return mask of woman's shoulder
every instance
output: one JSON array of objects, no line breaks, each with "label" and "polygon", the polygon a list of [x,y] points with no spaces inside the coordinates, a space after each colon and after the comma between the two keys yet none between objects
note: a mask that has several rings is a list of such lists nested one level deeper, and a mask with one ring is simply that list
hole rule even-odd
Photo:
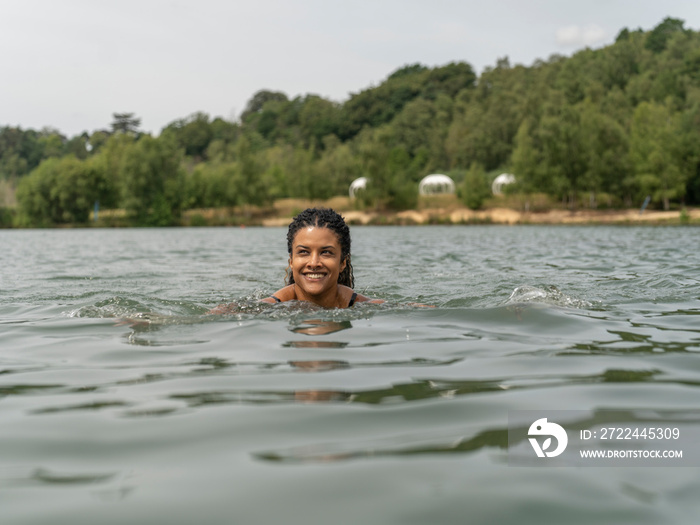
[{"label": "woman's shoulder", "polygon": [[354,303],[367,302],[378,304],[385,302],[379,299],[372,299],[359,293],[348,287],[344,285],[339,285],[342,291],[343,296],[347,299],[348,307],[352,307]]},{"label": "woman's shoulder", "polygon": [[[353,304],[361,302],[368,302],[378,304],[385,302],[379,299],[373,299],[362,294],[356,292],[350,287],[343,285],[338,285],[341,301],[349,307],[353,306]],[[297,299],[294,285],[292,284],[280,289],[270,296],[260,300],[262,302],[272,304],[289,301]]]},{"label": "woman's shoulder", "polygon": [[283,302],[295,299],[296,297],[295,289],[293,284],[291,284],[277,291],[269,297],[262,299],[261,302],[269,303],[274,304],[274,303]]}]

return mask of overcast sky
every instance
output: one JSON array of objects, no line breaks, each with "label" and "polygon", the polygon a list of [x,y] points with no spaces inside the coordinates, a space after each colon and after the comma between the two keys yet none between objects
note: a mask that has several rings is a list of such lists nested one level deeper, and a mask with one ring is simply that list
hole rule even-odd
[{"label": "overcast sky", "polygon": [[651,29],[667,16],[684,19],[687,28],[700,29],[700,0],[689,0],[433,0],[0,0],[0,124],[36,129],[50,126],[69,136],[109,127],[114,112],[132,112],[142,119],[142,130],[158,134],[165,125],[199,111],[231,120],[236,119],[256,90],[265,89],[282,91],[291,97],[311,93],[344,102],[350,94],[377,84],[402,65],[413,63],[436,66],[455,61],[468,61],[478,74],[506,55],[513,64],[530,65],[555,53],[569,55],[586,46],[596,48],[611,44],[622,27]]}]

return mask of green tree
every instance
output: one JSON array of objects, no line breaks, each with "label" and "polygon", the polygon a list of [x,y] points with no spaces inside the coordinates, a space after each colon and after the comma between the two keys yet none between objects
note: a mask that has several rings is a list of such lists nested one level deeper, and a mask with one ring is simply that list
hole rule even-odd
[{"label": "green tree", "polygon": [[[433,133],[436,126],[436,108],[434,102],[426,99],[416,99],[406,104],[406,105],[393,121],[391,125],[396,143],[399,144],[410,153],[416,152],[420,147],[430,144]],[[443,121],[443,128],[445,124]]]},{"label": "green tree", "polygon": [[162,139],[145,136],[125,150],[120,169],[120,177],[122,185],[122,203],[132,221],[137,225],[154,226],[162,226],[174,224],[179,217],[184,186],[184,173],[180,165],[181,153],[174,142],[166,137]]},{"label": "green tree", "polygon": [[531,193],[537,191],[541,191],[548,185],[541,168],[542,164],[542,155],[535,138],[534,134],[536,123],[531,119],[525,119],[521,124],[516,135],[515,142],[515,147],[512,156],[513,171],[516,173],[518,189],[526,193]]},{"label": "green tree", "polygon": [[282,102],[287,102],[288,98],[285,93],[281,92],[266,90],[260,90],[254,94],[252,98],[248,102],[244,110],[241,115],[241,121],[245,122],[250,115],[261,112],[266,103],[273,101]]},{"label": "green tree", "polygon": [[384,187],[386,204],[390,209],[401,210],[415,208],[417,204],[418,196],[418,183],[410,176],[411,158],[403,147],[394,147],[389,152],[386,164],[386,172],[388,179],[388,185]]},{"label": "green tree", "polygon": [[588,153],[585,149],[581,123],[581,114],[577,108],[555,99],[554,103],[547,109],[547,113],[541,119],[538,131],[538,135],[542,149],[542,155],[543,167],[549,180],[549,191],[568,201],[572,208],[576,206],[578,194],[585,184],[582,179],[588,171]]},{"label": "green tree", "polygon": [[235,163],[201,163],[194,168],[193,172],[187,175],[184,194],[183,207],[188,209],[196,208],[226,207],[241,204],[238,189],[240,182]]},{"label": "green tree", "polygon": [[237,177],[233,178],[233,183],[238,197],[237,201],[243,204],[262,205],[269,202],[269,197],[262,177],[263,169],[251,144],[247,137],[243,136],[237,143],[236,152],[236,167]]},{"label": "green tree", "polygon": [[434,100],[441,94],[445,95],[450,98],[454,98],[459,92],[465,89],[472,89],[475,85],[477,77],[470,64],[463,62],[453,62],[443,66],[426,71],[426,78],[421,93],[422,97]]},{"label": "green tree", "polygon": [[112,133],[121,133],[135,135],[139,134],[138,128],[140,127],[141,119],[134,116],[134,113],[113,113],[113,122],[111,123]]},{"label": "green tree", "polygon": [[670,38],[676,33],[684,33],[684,21],[676,18],[666,17],[663,21],[654,28],[648,35],[646,40],[645,47],[655,53],[660,53],[666,49],[666,45]]},{"label": "green tree", "polygon": [[312,145],[322,146],[324,137],[329,135],[338,133],[339,117],[339,111],[337,105],[316,95],[308,95],[305,99],[302,107],[299,113],[299,121],[300,133],[304,146],[308,147]]},{"label": "green tree", "polygon": [[71,156],[60,158],[51,158],[44,161],[26,177],[21,180],[17,189],[17,197],[20,215],[20,223],[24,225],[43,226],[67,223],[84,223],[88,221],[94,202],[99,199],[106,185],[99,170],[89,161],[83,161]]},{"label": "green tree", "polygon": [[360,163],[360,170],[370,181],[364,195],[365,202],[369,205],[379,208],[387,207],[392,180],[392,176],[388,169],[388,161],[390,150],[391,134],[386,126],[376,130],[364,129],[354,142],[354,147]]},{"label": "green tree", "polygon": [[483,205],[484,201],[491,195],[491,189],[483,166],[477,163],[473,163],[467,172],[460,191],[463,201],[468,208],[475,210],[480,209]]},{"label": "green tree", "polygon": [[356,136],[365,126],[375,128],[387,123],[399,114],[407,103],[418,97],[434,100],[442,93],[452,99],[460,90],[473,88],[476,77],[470,65],[465,63],[453,63],[442,67],[433,69],[422,68],[415,65],[405,67],[393,73],[380,85],[352,95],[342,108],[341,119],[338,136],[343,140],[348,140]]},{"label": "green tree", "polygon": [[207,149],[213,139],[214,133],[207,114],[202,112],[198,112],[191,115],[187,118],[178,120],[170,124],[163,129],[161,135],[172,135],[179,147],[184,150],[185,155],[201,160],[205,157]]},{"label": "green tree", "polygon": [[66,154],[73,155],[77,158],[83,160],[87,158],[89,153],[88,148],[89,135],[85,132],[80,135],[78,135],[65,142],[64,150]]},{"label": "green tree", "polygon": [[0,158],[0,179],[9,179],[11,180],[26,174],[28,170],[28,163],[26,159],[21,157],[18,153],[11,151],[13,152],[8,152]]},{"label": "green tree", "polygon": [[589,192],[589,204],[592,208],[597,206],[596,194],[604,190],[610,191],[618,194],[628,192],[626,177],[630,170],[628,150],[629,146],[628,136],[625,129],[612,118],[598,110],[597,106],[590,101],[586,101],[577,107],[581,118],[580,122],[581,130],[580,139],[585,161],[580,164],[585,171],[580,176],[579,188]]},{"label": "green tree", "polygon": [[36,136],[35,142],[34,144],[35,152],[39,152],[41,160],[54,157],[62,157],[65,153],[65,148],[66,138],[57,130],[50,128],[44,128]]},{"label": "green tree", "polygon": [[[11,179],[24,175],[31,170],[29,157],[30,153],[30,144],[35,141],[35,134],[26,133],[19,128],[7,126],[0,128],[0,178]],[[36,157],[40,158],[40,154]]]},{"label": "green tree", "polygon": [[669,210],[671,199],[683,198],[687,177],[680,164],[679,137],[679,117],[671,111],[668,106],[650,102],[642,102],[634,112],[630,135],[630,155],[635,171],[636,179],[643,195],[649,194],[655,202],[661,202],[665,210]]},{"label": "green tree", "polygon": [[99,171],[104,182],[105,188],[100,198],[100,204],[102,208],[115,208],[122,205],[122,188],[124,184],[122,178],[123,172],[122,165],[127,152],[136,145],[136,140],[133,135],[122,133],[108,136],[100,132],[96,132],[91,136],[90,143],[96,139],[105,141],[98,142],[97,151],[91,159],[95,169]]},{"label": "green tree", "polygon": [[334,135],[330,135],[324,138],[324,145],[323,152],[318,160],[316,164],[316,172],[318,177],[328,185],[331,195],[345,195],[348,193],[350,184],[356,179],[362,176],[361,166],[358,157],[354,155],[349,144],[344,144]]},{"label": "green tree", "polygon": [[97,154],[100,150],[107,142],[110,138],[110,133],[105,130],[97,130],[92,133],[89,137],[86,144],[86,149],[93,155]]}]

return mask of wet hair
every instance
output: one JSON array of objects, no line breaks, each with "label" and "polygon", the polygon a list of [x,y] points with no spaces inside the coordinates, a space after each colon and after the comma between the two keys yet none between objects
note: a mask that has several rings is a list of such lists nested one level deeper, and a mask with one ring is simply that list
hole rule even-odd
[{"label": "wet hair", "polygon": [[[343,217],[333,210],[328,208],[308,208],[297,215],[290,224],[287,235],[287,244],[288,252],[291,257],[293,246],[293,242],[296,235],[300,229],[313,226],[327,228],[336,234],[341,248],[341,261],[345,261],[346,265],[342,272],[338,275],[338,283],[354,289],[354,280],[353,269],[351,263],[351,241],[349,228],[345,222]],[[293,274],[291,270],[287,276],[287,284],[294,284],[294,279]]]}]

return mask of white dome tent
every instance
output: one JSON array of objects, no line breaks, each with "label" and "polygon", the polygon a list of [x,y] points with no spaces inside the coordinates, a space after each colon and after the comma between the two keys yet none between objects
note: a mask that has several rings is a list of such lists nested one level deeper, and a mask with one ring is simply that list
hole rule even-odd
[{"label": "white dome tent", "polygon": [[349,195],[351,199],[356,197],[358,192],[365,189],[369,180],[365,177],[360,177],[352,182],[349,188]]},{"label": "white dome tent", "polygon": [[419,184],[419,194],[422,195],[445,194],[451,194],[455,193],[455,185],[452,179],[446,175],[442,174],[431,174],[422,179]]},{"label": "white dome tent", "polygon": [[507,173],[502,173],[493,180],[492,187],[492,193],[495,195],[502,195],[503,191],[503,186],[515,183],[516,182],[515,175]]}]

